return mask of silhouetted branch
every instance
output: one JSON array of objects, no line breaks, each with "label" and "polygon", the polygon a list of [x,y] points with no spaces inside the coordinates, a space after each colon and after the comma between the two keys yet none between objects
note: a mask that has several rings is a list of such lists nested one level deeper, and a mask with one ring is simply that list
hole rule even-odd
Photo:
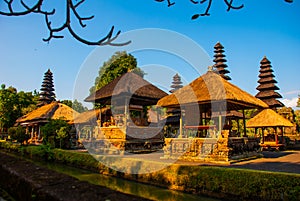
[{"label": "silhouetted branch", "polygon": [[14,1],[15,0],[4,0],[4,1],[7,5],[9,12],[4,12],[0,11],[0,15],[11,16],[21,16],[29,14],[37,10],[38,8],[40,11],[41,5],[42,7],[43,0],[38,0],[38,1],[35,5],[30,8],[31,7],[26,6],[26,4],[21,0],[21,4],[24,6],[25,10],[20,12],[16,12],[13,10],[13,6],[12,5]]},{"label": "silhouetted branch", "polygon": [[[71,15],[73,15],[77,18],[78,22],[82,28],[86,27],[86,24],[84,24],[84,21],[93,19],[94,16],[85,17],[81,17],[77,10],[78,7],[86,1],[84,0],[80,0],[74,4],[72,0],[65,0],[66,4],[66,11],[65,22],[61,26],[53,28],[49,17],[55,15],[55,8],[51,11],[47,11],[43,10],[42,5],[46,0],[36,0],[37,2],[33,6],[29,6],[22,0],[17,1],[11,0],[3,0],[5,6],[6,3],[6,11],[0,11],[0,15],[9,16],[22,16],[33,13],[37,14],[44,15],[47,28],[49,32],[48,38],[44,38],[43,41],[48,42],[54,38],[64,38],[64,36],[58,34],[63,30],[67,29],[72,36],[77,40],[85,44],[90,45],[95,45],[99,46],[106,45],[121,46],[129,44],[132,41],[128,41],[123,43],[113,43],[117,39],[121,32],[119,31],[114,34],[114,26],[111,27],[107,35],[103,37],[97,41],[90,41],[83,38],[78,35],[73,29],[71,25]],[[192,15],[192,21],[202,16],[210,16],[210,9],[214,0],[189,0],[193,5],[208,3],[204,13],[196,14]],[[244,6],[243,4],[239,6],[234,6],[233,3],[234,0],[224,0],[224,2],[227,6],[227,11],[233,9],[237,10],[243,8]],[[14,8],[14,2],[20,3],[19,7],[23,8],[23,11],[16,11]],[[175,5],[175,0],[167,0],[168,7]],[[284,0],[284,1],[292,4],[293,0]],[[165,0],[154,0],[157,2],[165,2]]]},{"label": "silhouetted branch", "polygon": [[[171,0],[167,0],[168,4],[168,7],[172,6],[176,3],[174,2],[171,3]],[[160,2],[164,2],[164,0],[156,0],[154,1]]]},{"label": "silhouetted branch", "polygon": [[[193,0],[189,0],[191,3],[196,4],[203,4],[207,2],[208,2],[207,5],[206,9],[204,13],[196,14],[195,13],[192,17],[192,20],[194,20],[200,17],[201,16],[210,16],[210,14],[209,12],[212,5],[213,0],[203,0],[199,1]],[[224,1],[227,6],[227,11],[230,11],[232,9],[239,10],[237,9],[241,9],[245,6],[243,4],[239,6],[234,6],[233,4],[233,0],[224,0]],[[173,6],[175,4],[175,0],[171,3],[170,0],[168,0],[168,7]],[[291,3],[294,1],[292,0],[283,0],[286,2]],[[166,0],[155,0],[155,1],[159,2],[163,2]]]},{"label": "silhouetted branch", "polygon": [[132,41],[128,41],[123,43],[114,43],[114,42],[120,34],[122,32],[118,31],[114,36],[114,26],[112,26],[108,34],[97,41],[90,41],[83,38],[78,35],[73,29],[71,25],[71,15],[73,15],[77,18],[78,22],[82,28],[86,27],[86,24],[84,24],[84,21],[93,19],[94,16],[85,17],[81,17],[77,10],[76,10],[81,4],[85,2],[85,0],[81,0],[75,4],[74,4],[72,0],[65,0],[66,2],[65,22],[61,26],[57,27],[52,27],[50,17],[55,14],[55,9],[49,12],[42,9],[42,5],[45,0],[38,0],[36,4],[30,7],[22,0],[18,1],[24,9],[24,11],[16,12],[13,7],[14,0],[3,0],[7,5],[7,12],[0,11],[0,15],[11,16],[21,16],[33,13],[44,15],[46,25],[49,32],[49,36],[42,41],[48,42],[53,38],[57,39],[58,38],[64,38],[64,36],[58,34],[66,28],[72,36],[77,40],[82,43],[89,45],[94,45],[101,46],[105,45],[120,46],[127,45]]}]

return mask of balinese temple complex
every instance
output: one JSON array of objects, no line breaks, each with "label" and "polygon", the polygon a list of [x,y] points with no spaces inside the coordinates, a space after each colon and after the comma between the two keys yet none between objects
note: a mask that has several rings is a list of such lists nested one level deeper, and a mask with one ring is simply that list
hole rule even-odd
[{"label": "balinese temple complex", "polygon": [[[125,73],[86,98],[84,101],[96,103],[101,107],[79,114],[67,106],[55,101],[55,97],[52,73],[49,69],[45,74],[41,89],[39,108],[17,120],[17,124],[26,127],[26,132],[31,134],[31,142],[41,141],[40,127],[52,119],[63,118],[76,128],[76,137],[91,154],[119,154],[161,151],[162,155],[161,159],[176,159],[192,161],[203,161],[227,163],[233,160],[260,155],[260,145],[264,145],[270,136],[267,132],[273,129],[275,147],[281,147],[284,143],[283,139],[284,127],[288,127],[292,124],[283,118],[275,112],[268,110],[283,106],[281,102],[275,99],[282,97],[275,90],[279,89],[275,84],[273,72],[269,61],[266,57],[261,61],[258,91],[256,97],[249,94],[230,82],[229,72],[224,53],[224,47],[218,42],[214,48],[214,66],[209,67],[208,71],[185,86],[182,85],[181,78],[177,73],[174,77],[169,95],[133,72]],[[247,127],[255,129],[255,136],[250,138],[247,134],[245,110],[256,109],[262,112],[252,119],[248,120]],[[232,130],[232,124],[235,120],[237,124],[237,130]],[[260,140],[257,136],[261,136],[262,144]]]},{"label": "balinese temple complex", "polygon": [[48,71],[45,73],[41,88],[40,98],[39,99],[39,103],[37,104],[38,108],[16,120],[16,125],[21,125],[19,126],[25,127],[27,135],[29,133],[31,137],[28,143],[41,143],[43,139],[41,133],[41,126],[42,126],[49,122],[50,119],[62,119],[68,122],[72,123],[74,118],[79,114],[68,106],[59,102],[55,100],[54,86],[53,81],[53,75],[49,68]]}]

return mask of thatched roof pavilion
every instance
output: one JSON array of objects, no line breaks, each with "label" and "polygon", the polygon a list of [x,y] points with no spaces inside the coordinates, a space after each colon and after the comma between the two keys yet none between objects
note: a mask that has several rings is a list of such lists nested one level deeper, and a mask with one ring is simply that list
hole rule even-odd
[{"label": "thatched roof pavilion", "polygon": [[[97,121],[98,126],[91,125],[91,129],[94,129],[94,131],[91,138],[83,138],[83,143],[89,143],[90,140],[99,142],[99,149],[106,149],[106,144],[109,148],[113,140],[114,147],[118,147],[119,150],[132,152],[144,150],[158,150],[162,148],[164,142],[163,139],[162,127],[158,127],[158,121],[148,121],[147,114],[144,106],[155,106],[158,100],[167,95],[167,93],[148,82],[138,75],[132,72],[127,73],[122,75],[98,90],[93,94],[87,97],[84,101],[98,103],[105,106],[111,110],[111,115],[99,115],[99,119]],[[150,114],[149,117],[155,116]],[[157,115],[157,119],[159,119],[159,115]]]},{"label": "thatched roof pavilion", "polygon": [[64,104],[57,102],[52,102],[52,103],[44,105],[31,112],[26,115],[23,116],[16,120],[16,124],[19,125],[26,127],[26,133],[31,134],[31,142],[40,142],[40,127],[49,122],[49,119],[62,119],[68,122],[69,123],[73,122],[74,117],[76,117],[79,113],[74,110],[68,106]]},{"label": "thatched roof pavilion", "polygon": [[267,104],[244,91],[227,81],[217,74],[212,71],[208,71],[207,73],[196,79],[190,83],[190,84],[159,100],[157,104],[164,107],[177,107],[181,105],[186,105],[195,103],[199,104],[202,109],[207,110],[210,108],[212,103],[219,103],[223,105],[224,101],[226,102],[226,111],[256,108],[266,108],[269,106]]},{"label": "thatched roof pavilion", "polygon": [[[280,148],[285,147],[285,140],[283,136],[284,132],[284,127],[290,127],[294,126],[291,122],[280,115],[273,110],[271,109],[265,109],[259,113],[251,119],[246,124],[248,128],[255,128],[255,134],[257,134],[258,129],[261,128],[262,134],[261,132],[262,141],[260,145],[264,148],[275,148],[279,150]],[[264,132],[266,128],[272,128],[273,132],[267,132],[267,134]],[[281,138],[278,137],[278,135],[277,128],[281,129]]]},{"label": "thatched roof pavilion", "polygon": [[79,113],[74,110],[68,106],[64,104],[57,102],[53,102],[51,103],[43,106],[17,119],[17,124],[21,124],[36,123],[48,122],[49,119],[59,119],[61,118],[67,121],[72,121],[74,117],[76,117]]},{"label": "thatched roof pavilion", "polygon": [[252,128],[274,127],[290,127],[294,126],[291,122],[283,117],[279,114],[274,111],[275,110],[269,109],[265,109],[252,118],[246,123],[247,127]]},{"label": "thatched roof pavilion", "polygon": [[168,94],[166,93],[150,83],[138,75],[132,72],[129,72],[117,78],[91,95],[86,98],[85,101],[90,102],[95,102],[100,103],[104,105],[110,105],[112,98],[116,97],[120,97],[122,99],[125,97],[130,97],[130,104],[143,105],[155,105],[159,99],[160,99]]},{"label": "thatched roof pavilion", "polygon": [[[245,116],[244,111],[245,109],[260,108],[266,108],[269,106],[267,104],[244,91],[224,79],[218,74],[214,72],[210,69],[207,73],[196,79],[189,84],[169,95],[163,98],[158,101],[157,105],[164,107],[172,107],[176,108],[181,107],[193,107],[187,112],[189,117],[186,117],[188,124],[202,124],[202,118],[205,113],[210,113],[219,112],[219,120],[218,127],[220,132],[223,127],[222,125],[224,122],[221,112],[236,110],[243,110],[243,120],[245,126]],[[180,133],[182,133],[182,125],[180,126]],[[244,129],[244,135],[246,135],[246,129]],[[185,116],[185,113],[181,114]],[[182,124],[182,119],[180,124]]]}]

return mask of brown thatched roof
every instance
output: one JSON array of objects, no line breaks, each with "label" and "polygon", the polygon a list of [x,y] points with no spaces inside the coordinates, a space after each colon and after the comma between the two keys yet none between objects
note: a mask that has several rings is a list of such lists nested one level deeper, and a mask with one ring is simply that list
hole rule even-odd
[{"label": "brown thatched roof", "polygon": [[90,102],[95,102],[105,104],[111,104],[111,98],[121,96],[119,97],[126,96],[131,98],[131,104],[144,105],[155,105],[158,100],[168,94],[166,93],[150,83],[138,75],[132,72],[129,72],[117,78],[91,95],[86,98],[85,101]]},{"label": "brown thatched roof", "polygon": [[215,105],[220,104],[226,105],[226,110],[235,110],[255,108],[266,108],[269,106],[267,104],[244,91],[224,79],[217,74],[209,70],[208,72],[195,80],[188,85],[165,97],[159,100],[157,104],[164,107],[175,107],[180,105],[191,104],[198,104],[203,107],[211,108],[211,104]]},{"label": "brown thatched roof", "polygon": [[18,124],[34,122],[44,122],[48,120],[49,119],[59,119],[61,118],[67,121],[72,121],[74,117],[76,117],[79,113],[74,110],[68,106],[64,104],[56,102],[51,103],[38,108],[35,110],[21,117],[16,121]]},{"label": "brown thatched roof", "polygon": [[248,121],[247,120],[246,126],[250,128],[251,126],[252,128],[259,127],[292,127],[293,125],[290,121],[286,119],[279,114],[274,111],[275,110],[270,109],[266,109],[262,111]]}]

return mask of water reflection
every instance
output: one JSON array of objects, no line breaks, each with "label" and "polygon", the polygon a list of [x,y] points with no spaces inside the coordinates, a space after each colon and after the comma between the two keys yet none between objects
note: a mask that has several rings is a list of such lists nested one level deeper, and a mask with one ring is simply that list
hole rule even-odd
[{"label": "water reflection", "polygon": [[161,188],[154,186],[131,181],[109,176],[104,175],[68,166],[57,164],[38,164],[40,165],[47,166],[47,168],[72,176],[80,180],[90,182],[90,183],[102,186],[121,192],[129,194],[135,195],[153,200],[166,201],[186,200],[191,201],[220,201],[216,199],[200,196],[189,194],[171,190]]}]

